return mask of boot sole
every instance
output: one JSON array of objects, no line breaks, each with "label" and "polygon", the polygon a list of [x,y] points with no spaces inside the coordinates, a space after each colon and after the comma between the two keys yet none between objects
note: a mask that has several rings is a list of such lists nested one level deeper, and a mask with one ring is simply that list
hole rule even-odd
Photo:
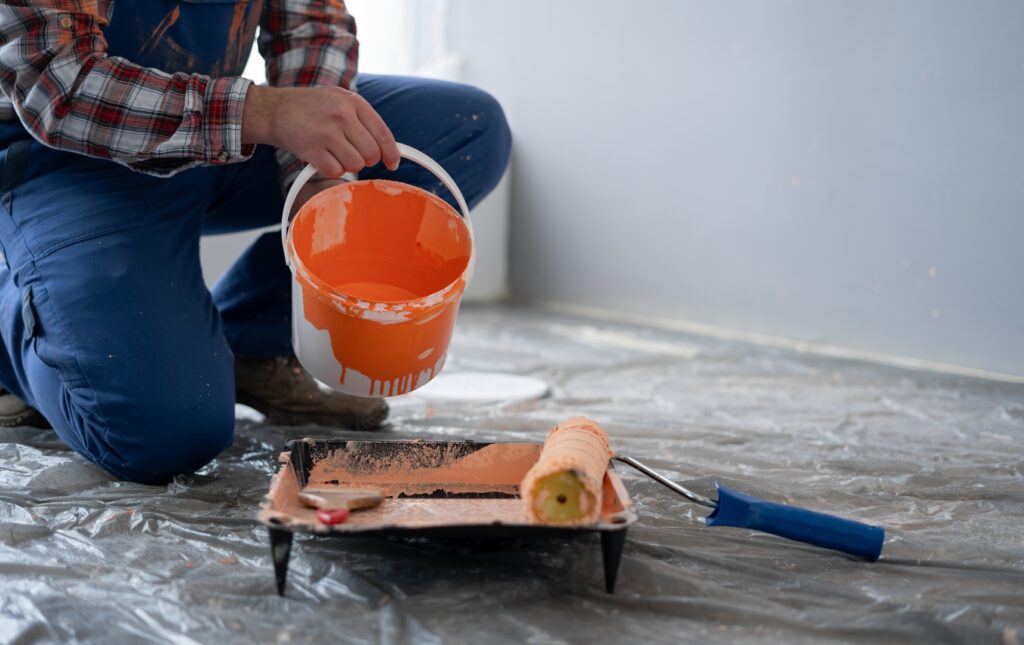
[{"label": "boot sole", "polygon": [[31,427],[41,429],[52,429],[52,427],[42,414],[34,410],[30,410],[25,413],[9,416],[0,416],[0,428]]}]

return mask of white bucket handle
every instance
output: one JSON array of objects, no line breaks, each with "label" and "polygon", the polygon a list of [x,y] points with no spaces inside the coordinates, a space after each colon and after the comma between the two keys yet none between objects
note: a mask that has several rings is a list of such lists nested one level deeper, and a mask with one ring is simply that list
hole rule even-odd
[{"label": "white bucket handle", "polygon": [[[468,228],[471,242],[471,256],[467,278],[471,275],[475,260],[475,245],[472,244],[473,234],[468,205],[453,178],[433,159],[421,151],[405,144],[397,143],[401,157],[417,163],[433,174],[451,193],[460,207],[462,216]],[[289,256],[287,247],[288,233],[291,221],[291,210],[299,192],[306,183],[312,178],[316,171],[312,164],[307,164],[294,181],[288,193],[285,201],[282,216],[281,228],[282,244],[286,262],[291,268],[291,260]]]}]

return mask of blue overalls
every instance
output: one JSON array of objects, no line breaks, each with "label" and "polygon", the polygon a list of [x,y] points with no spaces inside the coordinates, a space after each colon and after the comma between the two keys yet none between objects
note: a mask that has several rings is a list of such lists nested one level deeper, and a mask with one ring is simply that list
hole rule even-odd
[{"label": "blue overalls", "polygon": [[[0,384],[43,413],[68,446],[117,477],[147,483],[159,483],[204,465],[232,442],[234,426],[234,356],[290,356],[290,278],[276,232],[260,236],[210,292],[204,284],[199,259],[199,236],[262,227],[278,222],[283,203],[272,149],[261,145],[250,161],[228,166],[191,169],[163,179],[133,172],[115,163],[50,149],[34,141],[17,121],[0,123],[0,244],[4,255],[0,267]],[[472,207],[496,185],[509,160],[510,134],[499,105],[488,94],[468,86],[422,79],[361,75],[358,90],[385,119],[397,140],[421,149],[440,162],[456,180]],[[250,49],[262,2],[247,0],[240,31],[236,2],[229,0],[118,0],[107,36],[110,54],[165,70],[240,75]],[[380,165],[363,171],[360,178],[387,177],[435,190],[438,183],[418,166],[405,163],[393,174]],[[181,13],[160,39],[152,37],[175,8]]]}]

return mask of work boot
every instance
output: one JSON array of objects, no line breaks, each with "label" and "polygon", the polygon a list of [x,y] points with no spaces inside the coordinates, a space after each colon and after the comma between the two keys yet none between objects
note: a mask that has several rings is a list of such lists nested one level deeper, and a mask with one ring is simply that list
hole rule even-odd
[{"label": "work boot", "polygon": [[333,391],[321,385],[300,364],[293,356],[272,358],[235,358],[236,402],[252,407],[265,415],[268,423],[275,425],[303,425],[312,424],[330,427],[343,427],[358,430],[370,430],[378,428],[387,418],[389,407],[383,399],[356,397]]},{"label": "work boot", "polygon": [[0,387],[0,427],[16,427],[27,426],[46,429],[51,427],[43,415],[16,396]]}]

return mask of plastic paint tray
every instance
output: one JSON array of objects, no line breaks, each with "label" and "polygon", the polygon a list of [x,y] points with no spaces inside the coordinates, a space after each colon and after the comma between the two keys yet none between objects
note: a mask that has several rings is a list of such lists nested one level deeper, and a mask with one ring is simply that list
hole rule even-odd
[{"label": "plastic paint tray", "polygon": [[[603,485],[602,513],[598,523],[572,526],[531,523],[526,519],[519,496],[519,483],[541,453],[540,443],[490,443],[466,441],[358,441],[306,439],[289,441],[279,457],[279,465],[257,519],[268,527],[278,592],[283,596],[293,535],[300,532],[328,537],[379,536],[477,538],[527,538],[600,532],[607,592],[613,592],[627,527],[637,520],[624,486],[609,464]],[[380,507],[354,511],[347,522],[329,527],[317,521],[315,511],[298,501],[298,493],[307,485],[323,488],[379,488],[386,498]]]}]

